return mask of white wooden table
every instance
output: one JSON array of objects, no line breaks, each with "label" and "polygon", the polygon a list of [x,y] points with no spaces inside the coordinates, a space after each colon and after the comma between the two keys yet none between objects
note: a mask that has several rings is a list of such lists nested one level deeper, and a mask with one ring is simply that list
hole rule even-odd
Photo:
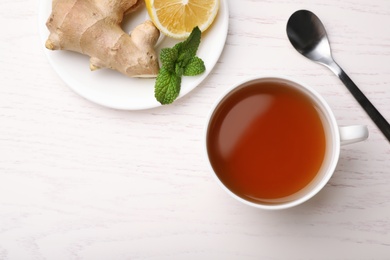
[{"label": "white wooden table", "polygon": [[[383,115],[390,121],[390,0],[271,0],[228,0],[230,15],[229,31],[225,48],[217,65],[207,79],[192,92],[171,105],[143,111],[120,111],[96,105],[75,94],[51,68],[39,38],[37,20],[39,0],[3,0],[0,9],[0,225],[0,259],[220,259],[390,259],[390,145],[342,84],[329,70],[304,58],[293,49],[286,36],[285,27],[289,16],[298,9],[309,9],[320,17],[327,28],[335,58]],[[366,142],[343,147],[337,170],[328,185],[309,202],[290,210],[271,212],[251,208],[232,199],[220,188],[209,173],[203,152],[203,132],[211,106],[227,87],[248,77],[264,74],[278,74],[293,77],[310,85],[323,95],[333,109],[340,125],[367,124],[371,135]]]}]

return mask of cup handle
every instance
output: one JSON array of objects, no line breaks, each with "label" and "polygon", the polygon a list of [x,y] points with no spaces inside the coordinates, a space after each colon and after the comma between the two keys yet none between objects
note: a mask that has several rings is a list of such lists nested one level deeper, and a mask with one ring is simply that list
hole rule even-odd
[{"label": "cup handle", "polygon": [[367,139],[369,134],[368,131],[367,126],[363,125],[354,125],[350,126],[343,126],[339,127],[340,139],[340,141],[341,145],[345,145],[354,143],[366,140]]}]

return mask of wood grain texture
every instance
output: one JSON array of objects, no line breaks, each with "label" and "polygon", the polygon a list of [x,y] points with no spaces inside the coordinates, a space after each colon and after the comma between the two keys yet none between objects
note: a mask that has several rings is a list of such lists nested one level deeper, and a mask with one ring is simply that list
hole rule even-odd
[{"label": "wood grain texture", "polygon": [[[98,106],[80,97],[68,88],[53,70],[43,52],[38,33],[37,17],[39,1],[21,1],[4,0],[0,9],[0,73],[1,77],[0,100],[0,260],[27,259],[301,259],[390,259],[390,145],[338,79],[327,69],[304,58],[293,49],[286,36],[285,27],[289,16],[298,9],[309,9],[321,18],[328,31],[335,59],[344,69],[384,116],[390,121],[390,4],[387,0],[244,0],[240,1],[228,0],[230,12],[229,34],[220,60],[208,78],[192,92],[172,105],[143,111],[118,111]],[[367,124],[371,135],[366,142],[343,147],[337,170],[327,186],[309,202],[290,210],[269,212],[254,209],[234,201],[217,185],[208,170],[203,149],[203,132],[211,106],[227,87],[246,78],[266,74],[287,75],[310,85],[323,95],[332,108],[340,125]]]}]

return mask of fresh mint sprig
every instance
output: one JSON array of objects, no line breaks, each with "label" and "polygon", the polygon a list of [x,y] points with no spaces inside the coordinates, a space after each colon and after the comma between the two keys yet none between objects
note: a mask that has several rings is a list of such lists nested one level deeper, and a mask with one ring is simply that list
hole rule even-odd
[{"label": "fresh mint sprig", "polygon": [[205,66],[203,60],[196,56],[197,51],[201,40],[201,32],[199,28],[195,27],[188,38],[184,41],[177,44],[171,48],[163,48],[160,53],[160,58],[162,65],[157,76],[155,86],[155,98],[163,105],[172,103],[178,96],[180,92],[182,76],[193,76],[201,74],[205,71]]}]

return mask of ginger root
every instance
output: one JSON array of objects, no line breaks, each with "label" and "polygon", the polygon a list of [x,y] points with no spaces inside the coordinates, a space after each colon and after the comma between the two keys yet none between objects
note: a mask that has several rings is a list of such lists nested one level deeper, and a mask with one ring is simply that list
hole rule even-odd
[{"label": "ginger root", "polygon": [[142,0],[53,0],[52,5],[52,12],[47,21],[46,25],[50,32],[50,34],[46,42],[46,48],[53,50],[66,50],[78,52],[90,56],[90,70],[95,70],[101,68],[109,68],[114,69],[130,77],[153,77],[157,75],[159,68],[158,57],[154,48],[160,34],[159,30],[155,27],[151,21],[147,21],[136,27],[130,35],[124,32],[121,27],[121,23],[125,15],[131,12],[140,5]]}]

